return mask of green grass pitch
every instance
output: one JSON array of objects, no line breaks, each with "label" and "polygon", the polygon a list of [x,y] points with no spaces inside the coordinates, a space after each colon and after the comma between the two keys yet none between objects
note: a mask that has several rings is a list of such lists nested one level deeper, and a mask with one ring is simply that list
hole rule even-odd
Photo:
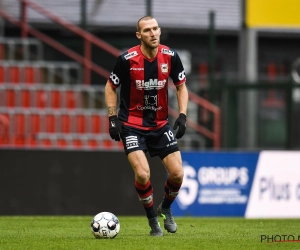
[{"label": "green grass pitch", "polygon": [[[165,233],[164,237],[150,237],[146,217],[136,216],[118,216],[121,224],[121,228],[118,236],[113,239],[95,239],[90,230],[90,223],[93,216],[0,216],[0,250],[14,250],[18,249],[23,250],[33,250],[37,249],[42,250],[58,250],[62,249],[71,250],[109,249],[132,250],[141,250],[172,249],[176,250],[189,249],[229,250],[236,249],[240,250],[249,249],[300,249],[300,242],[297,241],[300,234],[300,219],[261,219],[227,218],[178,217],[175,218],[178,225],[178,230],[175,234]],[[272,242],[271,237],[276,237],[276,241],[280,240],[279,236],[284,240],[294,240],[293,242],[289,241],[281,242]],[[261,241],[265,234],[269,239],[269,243],[265,240]],[[160,219],[161,225],[163,224],[162,218]]]}]

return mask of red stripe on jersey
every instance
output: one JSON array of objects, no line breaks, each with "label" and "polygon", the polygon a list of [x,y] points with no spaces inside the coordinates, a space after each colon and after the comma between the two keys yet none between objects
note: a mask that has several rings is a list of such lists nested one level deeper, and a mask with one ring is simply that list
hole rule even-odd
[{"label": "red stripe on jersey", "polygon": [[144,57],[143,57],[139,46],[136,46],[128,50],[128,54],[134,51],[137,51],[139,55],[134,57],[130,58],[130,73],[131,79],[130,94],[130,102],[128,119],[128,123],[136,125],[139,127],[141,127],[143,123],[143,113],[139,107],[144,103],[144,90],[142,89],[138,89],[137,86],[137,82],[133,82],[136,81],[140,81],[144,80]]},{"label": "red stripe on jersey", "polygon": [[[162,109],[157,111],[156,116],[156,121],[165,120],[168,116],[168,77],[170,73],[171,67],[171,57],[168,55],[164,54],[160,54],[159,50],[158,53],[158,57],[157,55],[158,63],[158,79],[166,79],[165,87],[161,89],[158,90],[158,94],[157,95],[159,99],[158,102],[158,106],[164,107],[166,107]],[[160,44],[159,49],[160,50],[164,47],[164,48],[168,49],[168,47],[166,47],[161,45]]]}]

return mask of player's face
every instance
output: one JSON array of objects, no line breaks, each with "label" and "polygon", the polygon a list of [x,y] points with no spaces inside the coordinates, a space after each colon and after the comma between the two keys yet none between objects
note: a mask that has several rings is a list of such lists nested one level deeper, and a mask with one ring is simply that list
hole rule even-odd
[{"label": "player's face", "polygon": [[142,44],[150,48],[157,48],[160,43],[160,39],[161,31],[156,20],[155,19],[151,19],[149,20],[144,20],[140,21],[140,32],[137,32],[136,34],[138,38],[139,39],[140,39]]}]

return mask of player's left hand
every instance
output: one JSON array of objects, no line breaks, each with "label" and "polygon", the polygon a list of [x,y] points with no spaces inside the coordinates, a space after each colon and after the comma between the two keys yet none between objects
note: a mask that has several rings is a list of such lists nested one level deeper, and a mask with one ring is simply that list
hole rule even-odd
[{"label": "player's left hand", "polygon": [[178,139],[182,137],[185,133],[186,127],[186,115],[182,113],[180,113],[179,117],[176,119],[173,129],[176,130],[178,126],[179,128],[175,136]]},{"label": "player's left hand", "polygon": [[121,121],[120,121],[116,115],[114,115],[109,117],[109,131],[111,138],[115,140],[116,141],[120,141],[121,137],[122,137],[122,133],[123,125]]}]

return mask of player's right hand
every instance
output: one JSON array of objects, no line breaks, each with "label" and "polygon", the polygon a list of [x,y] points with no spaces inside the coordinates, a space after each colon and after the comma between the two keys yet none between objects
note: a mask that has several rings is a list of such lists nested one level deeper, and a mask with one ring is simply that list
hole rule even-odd
[{"label": "player's right hand", "polygon": [[120,121],[116,115],[114,115],[109,117],[109,131],[111,138],[115,140],[116,141],[120,141],[122,135],[122,131],[123,125],[121,121]]},{"label": "player's right hand", "polygon": [[175,136],[177,140],[178,139],[179,139],[185,134],[186,126],[186,115],[182,113],[180,113],[179,117],[176,119],[173,129],[176,130],[178,126],[179,128]]}]

